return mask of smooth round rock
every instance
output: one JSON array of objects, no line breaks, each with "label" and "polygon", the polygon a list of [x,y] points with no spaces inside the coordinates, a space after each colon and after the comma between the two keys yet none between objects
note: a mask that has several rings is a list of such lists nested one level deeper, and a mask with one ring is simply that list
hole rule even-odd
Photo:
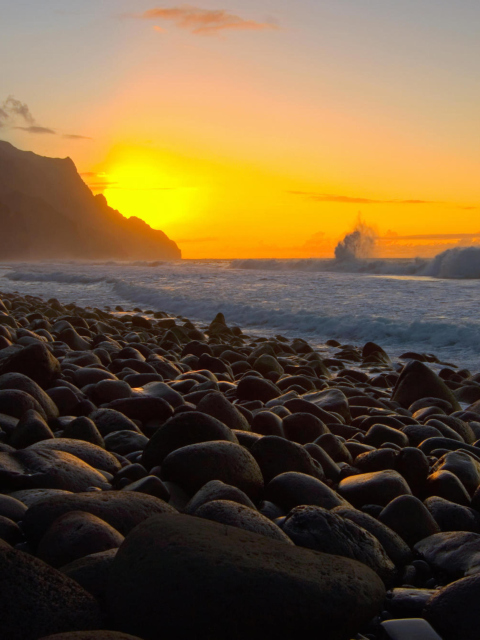
[{"label": "smooth round rock", "polygon": [[387,470],[351,476],[343,479],[338,486],[338,493],[354,506],[360,508],[366,504],[374,504],[385,506],[392,500],[400,495],[410,495],[411,493],[409,486],[404,479],[398,472],[391,470]]},{"label": "smooth round rock", "polygon": [[320,480],[324,477],[323,470],[320,465],[301,445],[289,441],[283,438],[275,436],[265,436],[252,445],[250,450],[261,470],[264,478],[267,483],[279,474],[290,471],[295,471],[309,475]]},{"label": "smooth round rock", "polygon": [[104,449],[96,445],[86,441],[69,438],[56,438],[52,440],[39,442],[30,446],[29,449],[37,452],[42,451],[62,451],[70,454],[78,458],[96,469],[99,469],[115,475],[121,469],[121,465],[115,457]]},{"label": "smooth round rock", "polygon": [[308,413],[295,413],[284,418],[282,422],[283,430],[286,438],[294,442],[301,444],[313,443],[317,438],[326,433],[329,433],[329,429],[320,419],[313,415]]},{"label": "smooth round rock", "polygon": [[222,393],[218,392],[213,392],[208,394],[201,400],[197,406],[198,411],[211,416],[215,418],[226,425],[231,429],[250,431],[250,425],[242,413],[233,405],[228,401]]},{"label": "smooth round rock", "polygon": [[250,532],[189,516],[156,517],[144,523],[128,536],[115,558],[111,572],[108,600],[111,619],[120,630],[138,635],[145,640],[157,640],[159,628],[163,636],[214,640],[276,637],[280,638],[315,637],[321,631],[323,640],[343,640],[350,637],[379,611],[384,597],[384,588],[380,580],[368,567],[349,559],[326,555],[284,544]]},{"label": "smooth round rock", "polygon": [[473,576],[458,580],[435,593],[428,602],[425,609],[425,616],[441,636],[442,640],[478,640],[478,630],[480,626],[480,611],[478,604],[480,597],[480,576]]},{"label": "smooth round rock", "polygon": [[380,521],[394,531],[411,547],[421,540],[435,534],[440,532],[440,528],[424,504],[417,498],[410,495],[404,495],[396,498],[389,503],[382,511],[379,516]]},{"label": "smooth round rock", "polygon": [[309,475],[297,472],[288,472],[278,475],[271,480],[265,488],[265,499],[270,501],[277,505],[287,512],[299,505],[313,505],[322,507],[329,510],[339,506],[348,506],[348,502],[324,483],[316,478]]},{"label": "smooth round rock", "polygon": [[255,509],[255,505],[245,493],[236,487],[226,484],[219,480],[213,480],[208,482],[198,490],[185,507],[185,513],[192,515],[196,514],[196,510],[206,503],[217,500],[226,500],[235,502],[246,506]]}]

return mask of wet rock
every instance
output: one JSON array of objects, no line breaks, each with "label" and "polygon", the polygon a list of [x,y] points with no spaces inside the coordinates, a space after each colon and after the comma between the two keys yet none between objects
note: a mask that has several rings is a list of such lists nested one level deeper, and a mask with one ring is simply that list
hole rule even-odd
[{"label": "wet rock", "polygon": [[8,373],[19,373],[24,375],[36,382],[43,390],[47,388],[61,375],[60,363],[53,355],[44,343],[39,342],[26,347],[14,353],[6,359],[0,362],[0,375]]},{"label": "wet rock", "polygon": [[434,473],[428,476],[425,488],[425,496],[438,496],[455,503],[467,506],[470,504],[470,497],[467,491],[457,476],[451,472],[446,470],[442,470]]},{"label": "wet rock", "polygon": [[354,506],[359,508],[366,504],[374,504],[385,506],[392,500],[400,495],[410,495],[411,493],[409,486],[401,475],[397,472],[393,470],[387,470],[385,471],[375,472],[351,476],[344,479],[339,484],[338,491],[344,498]]},{"label": "wet rock", "polygon": [[438,496],[431,496],[425,500],[425,505],[443,532],[454,531],[467,531],[480,533],[480,513],[469,507],[460,505]]},{"label": "wet rock", "polygon": [[121,413],[133,420],[140,420],[143,424],[152,421],[156,421],[160,423],[166,422],[173,414],[173,409],[164,399],[153,397],[146,396],[142,397],[135,397],[116,400],[110,403],[104,408],[112,409]]},{"label": "wet rock", "polygon": [[48,395],[35,381],[20,373],[7,373],[0,376],[0,390],[13,389],[24,391],[34,398],[41,406],[47,420],[58,417],[59,413],[58,408]]},{"label": "wet rock", "polygon": [[246,376],[239,381],[237,388],[237,396],[240,401],[245,401],[260,400],[263,402],[267,402],[281,395],[280,389],[273,383],[268,380],[252,376]]},{"label": "wet rock", "polygon": [[321,435],[329,433],[328,427],[318,418],[312,414],[299,412],[285,417],[282,422],[283,430],[286,438],[294,442],[301,444],[313,443]]},{"label": "wet rock", "polygon": [[468,454],[461,451],[446,453],[435,464],[432,469],[434,473],[438,471],[449,471],[457,476],[471,496],[476,490],[480,483],[480,463]]},{"label": "wet rock", "polygon": [[0,391],[0,413],[2,413],[13,417],[20,418],[29,410],[35,410],[45,421],[46,415],[40,403],[27,393],[17,389],[6,389]]},{"label": "wet rock", "polygon": [[14,430],[12,432],[9,439],[10,445],[18,449],[22,449],[39,442],[54,439],[54,434],[40,414],[31,408],[23,414]]},{"label": "wet rock", "polygon": [[[250,532],[188,516],[154,518],[137,528],[127,539],[114,560],[110,579],[109,602],[111,616],[118,628],[138,635],[146,640],[157,640],[159,627],[166,637],[192,637],[209,640],[272,637],[304,637],[316,635],[321,627],[324,640],[340,640],[348,637],[379,610],[384,596],[383,586],[377,576],[365,566],[348,559],[325,555],[287,545]],[[232,589],[238,606],[232,607]],[[185,609],[185,603],[194,603],[193,609]]]},{"label": "wet rock", "polygon": [[231,429],[250,431],[250,425],[242,413],[233,405],[228,401],[222,393],[218,392],[212,392],[207,395],[201,400],[197,406],[197,411],[210,415],[226,425]]},{"label": "wet rock", "polygon": [[95,424],[100,433],[103,437],[112,432],[129,430],[139,433],[140,431],[137,425],[131,420],[120,412],[112,409],[98,409],[89,415],[89,417]]},{"label": "wet rock", "polygon": [[6,495],[0,494],[0,515],[9,519],[15,522],[21,521],[27,509],[24,503],[17,499],[13,497]]},{"label": "wet rock", "polygon": [[105,471],[114,475],[121,469],[121,465],[115,456],[108,452],[104,449],[93,444],[85,441],[68,438],[55,438],[57,439],[39,442],[29,447],[29,449],[37,452],[46,451],[63,451],[82,460],[93,468]]},{"label": "wet rock", "polygon": [[122,455],[127,455],[130,453],[137,451],[142,451],[148,443],[148,439],[145,435],[128,430],[124,430],[120,431],[112,432],[105,436],[105,447],[110,452]]},{"label": "wet rock", "polygon": [[415,545],[415,551],[437,572],[444,583],[460,579],[467,575],[472,575],[480,572],[480,535],[472,532],[443,532],[431,536],[422,540]]},{"label": "wet rock", "polygon": [[282,424],[282,420],[277,414],[270,411],[258,411],[253,418],[251,425],[251,428],[253,432],[263,435],[272,435],[282,437],[284,437],[284,433]]},{"label": "wet rock", "polygon": [[60,568],[62,573],[76,582],[103,604],[105,599],[109,571],[117,552],[117,548],[112,548],[105,551],[91,554],[82,557]]},{"label": "wet rock", "polygon": [[365,564],[375,571],[384,581],[389,582],[395,574],[395,568],[377,538],[351,521],[320,507],[312,506],[301,506],[293,509],[287,516],[282,525],[284,532],[293,540],[296,545],[329,554],[337,555],[354,559]]},{"label": "wet rock", "polygon": [[339,506],[348,506],[348,503],[334,491],[318,479],[304,473],[292,472],[287,472],[276,476],[269,482],[265,489],[265,499],[277,505],[287,512],[299,505],[313,505],[322,507],[329,510]]},{"label": "wet rock", "polygon": [[419,618],[415,619],[408,619],[388,620],[381,623],[382,628],[390,640],[442,640],[440,637],[426,620]]},{"label": "wet rock", "polygon": [[74,439],[88,442],[104,449],[105,445],[103,438],[92,419],[82,416],[73,420],[65,427],[63,435],[66,438]]},{"label": "wet rock", "polygon": [[123,487],[121,491],[134,491],[154,496],[168,502],[170,498],[170,493],[166,485],[155,475],[149,475],[142,478],[138,479]]},{"label": "wet rock", "polygon": [[409,443],[408,437],[403,432],[385,425],[379,424],[375,424],[368,430],[363,441],[366,444],[377,447],[385,443],[393,443],[398,445],[401,447],[406,447]]},{"label": "wet rock", "polygon": [[478,606],[480,595],[480,576],[472,576],[457,581],[434,594],[428,602],[425,611],[425,616],[441,636],[443,640],[477,640],[480,621],[480,610]]}]

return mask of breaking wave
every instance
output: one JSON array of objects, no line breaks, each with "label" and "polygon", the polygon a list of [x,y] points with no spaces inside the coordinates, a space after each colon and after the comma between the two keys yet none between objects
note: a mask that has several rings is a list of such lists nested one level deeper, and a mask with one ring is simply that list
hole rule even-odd
[{"label": "breaking wave", "polygon": [[12,281],[25,282],[50,282],[68,284],[97,284],[103,282],[111,282],[114,280],[100,276],[96,277],[82,274],[73,274],[62,272],[33,272],[13,271],[4,275],[3,277]]}]

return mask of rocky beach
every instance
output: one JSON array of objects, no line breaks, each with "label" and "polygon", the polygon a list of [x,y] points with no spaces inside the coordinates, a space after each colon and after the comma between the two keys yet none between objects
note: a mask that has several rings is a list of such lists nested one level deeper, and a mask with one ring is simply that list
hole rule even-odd
[{"label": "rocky beach", "polygon": [[17,293],[2,293],[0,305],[0,529],[1,637],[11,640],[105,640],[109,639],[315,637],[325,640],[377,639],[473,640],[478,638],[480,579],[480,375],[425,353],[406,352],[395,362],[378,344],[346,345],[332,340],[322,349],[314,349],[303,339],[251,337],[218,313],[208,326],[152,309],[89,308]]}]

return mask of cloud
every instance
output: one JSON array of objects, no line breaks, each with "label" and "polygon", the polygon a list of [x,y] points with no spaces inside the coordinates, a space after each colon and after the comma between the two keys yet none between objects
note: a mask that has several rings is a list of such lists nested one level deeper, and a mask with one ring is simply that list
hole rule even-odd
[{"label": "cloud", "polygon": [[392,204],[411,205],[434,204],[440,204],[439,202],[423,200],[381,200],[358,197],[310,192],[296,191],[287,191],[291,194],[304,197],[306,199],[317,202],[327,202],[353,204]]},{"label": "cloud", "polygon": [[9,96],[4,102],[2,106],[3,113],[7,113],[7,117],[12,116],[18,116],[23,119],[27,123],[33,125],[35,121],[26,103],[23,103],[12,96]]},{"label": "cloud", "polygon": [[[136,17],[149,20],[170,20],[179,28],[187,30],[196,35],[212,35],[227,30],[246,30],[257,31],[278,29],[278,26],[270,22],[259,22],[252,20],[248,20],[224,10],[215,10],[203,9],[188,5],[183,5],[179,7],[165,8],[156,8],[146,11],[142,14]],[[154,27],[159,31],[161,28]]]},{"label": "cloud", "polygon": [[77,134],[65,134],[61,137],[72,140],[92,140],[92,138],[90,137]]},{"label": "cloud", "polygon": [[480,237],[480,232],[474,233],[462,233],[428,234],[405,235],[401,236],[392,231],[388,231],[385,236],[376,238],[380,241],[391,242],[410,240],[432,241],[453,240],[474,240]]},{"label": "cloud", "polygon": [[47,134],[56,135],[56,132],[52,129],[36,125],[30,125],[32,126],[25,127],[21,126],[17,126],[13,127],[14,129],[26,131],[26,132],[36,134]]}]

